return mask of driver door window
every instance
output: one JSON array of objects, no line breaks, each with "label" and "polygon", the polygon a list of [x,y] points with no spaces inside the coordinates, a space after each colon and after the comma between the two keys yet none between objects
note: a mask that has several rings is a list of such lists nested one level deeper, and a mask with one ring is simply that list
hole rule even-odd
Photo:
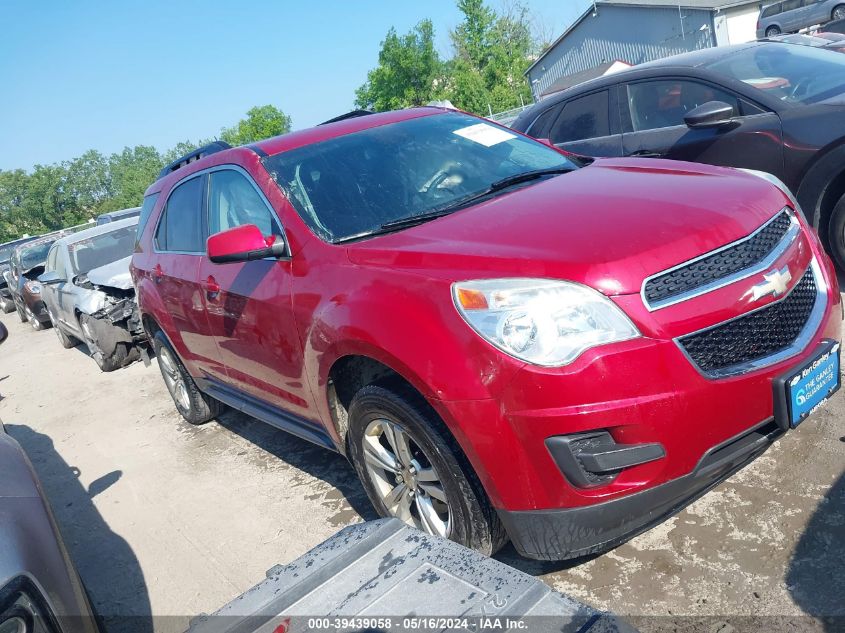
[{"label": "driver door window", "polygon": [[738,99],[726,91],[698,82],[681,80],[662,80],[635,83],[627,85],[627,97],[630,110],[632,129],[636,132],[685,125],[684,117],[688,112],[705,103],[712,101],[721,101],[733,106],[735,117],[740,111]]},{"label": "driver door window", "polygon": [[244,175],[234,170],[220,170],[212,172],[209,176],[210,181],[208,211],[209,215],[209,231],[212,235],[221,231],[247,224],[255,224],[265,236],[273,235],[281,237],[282,233],[279,222],[260,194]]}]

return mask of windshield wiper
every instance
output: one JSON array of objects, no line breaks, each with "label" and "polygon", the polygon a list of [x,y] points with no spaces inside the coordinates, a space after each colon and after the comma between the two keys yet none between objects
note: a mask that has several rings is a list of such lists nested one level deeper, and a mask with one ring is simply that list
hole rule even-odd
[{"label": "windshield wiper", "polygon": [[535,170],[513,175],[494,182],[491,185],[488,192],[494,192],[514,185],[533,180],[549,175],[555,175],[567,173],[573,171],[572,167],[562,167]]},{"label": "windshield wiper", "polygon": [[571,172],[572,167],[558,167],[549,169],[535,170],[514,175],[493,182],[488,188],[422,214],[407,217],[385,223],[380,228],[384,230],[412,226],[447,215],[483,198],[512,186],[550,175],[556,175]]},{"label": "windshield wiper", "polygon": [[452,213],[490,195],[515,185],[547,176],[563,174],[573,171],[573,167],[564,167],[560,167],[529,171],[507,177],[494,182],[487,188],[481,191],[453,201],[424,213],[386,222],[377,229],[336,239],[332,243],[337,244],[391,232],[398,229],[415,226]]}]

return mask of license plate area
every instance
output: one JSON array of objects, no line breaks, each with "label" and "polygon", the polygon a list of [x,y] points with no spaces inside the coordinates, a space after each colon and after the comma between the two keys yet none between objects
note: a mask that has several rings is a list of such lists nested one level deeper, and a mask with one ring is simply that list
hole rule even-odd
[{"label": "license plate area", "polygon": [[779,426],[785,429],[795,428],[827,401],[840,387],[841,382],[840,369],[840,343],[835,341],[823,341],[811,359],[786,373],[773,381],[775,418]]}]

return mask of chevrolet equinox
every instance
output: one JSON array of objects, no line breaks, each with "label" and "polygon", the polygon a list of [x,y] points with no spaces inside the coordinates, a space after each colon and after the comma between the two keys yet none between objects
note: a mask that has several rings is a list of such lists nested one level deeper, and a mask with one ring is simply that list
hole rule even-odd
[{"label": "chevrolet equinox", "polygon": [[570,558],[608,549],[663,520],[757,457],[777,438],[804,421],[838,388],[841,301],[832,265],[786,187],[766,173],[641,158],[582,161],[538,141],[466,114],[434,107],[377,114],[357,114],[240,148],[215,142],[165,167],[144,198],[132,268],[140,309],[167,388],[183,418],[197,425],[217,416],[222,403],[349,457],[376,511],[489,554],[510,539],[522,555],[544,559]]}]

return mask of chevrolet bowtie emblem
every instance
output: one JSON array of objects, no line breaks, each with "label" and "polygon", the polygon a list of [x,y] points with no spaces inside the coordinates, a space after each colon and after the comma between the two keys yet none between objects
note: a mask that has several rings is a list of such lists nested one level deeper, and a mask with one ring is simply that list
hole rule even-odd
[{"label": "chevrolet bowtie emblem", "polygon": [[770,295],[777,297],[786,293],[788,289],[788,285],[792,278],[788,266],[782,267],[782,269],[763,274],[765,282],[753,286],[752,290],[753,300],[755,301]]}]

